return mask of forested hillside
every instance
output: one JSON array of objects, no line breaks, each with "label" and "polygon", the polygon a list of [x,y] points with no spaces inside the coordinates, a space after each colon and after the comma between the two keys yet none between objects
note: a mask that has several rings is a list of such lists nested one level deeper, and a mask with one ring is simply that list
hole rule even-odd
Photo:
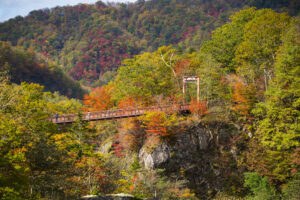
[{"label": "forested hillside", "polygon": [[148,1],[140,0],[135,3],[125,4],[105,4],[100,1],[93,5],[81,4],[73,7],[69,6],[33,11],[26,17],[17,17],[4,23],[0,24],[0,40],[9,41],[14,45],[18,45],[28,49],[32,49],[44,55],[49,59],[58,63],[64,67],[64,71],[71,75],[76,80],[80,80],[87,85],[98,86],[107,83],[115,75],[115,71],[120,65],[122,60],[145,51],[153,51],[162,45],[176,45],[181,51],[197,49],[211,36],[211,31],[227,22],[229,15],[245,6],[270,7],[279,10],[286,10],[295,16],[299,10],[299,1],[287,1],[283,0],[269,1],[252,0],[254,1],[216,0],[154,0]]},{"label": "forested hillside", "polygon": [[63,72],[61,68],[52,62],[50,61],[46,61],[44,57],[39,55],[33,51],[25,51],[19,47],[13,47],[7,42],[0,42],[0,74],[6,74],[12,82],[19,84],[22,82],[29,82],[38,83],[44,86],[45,90],[53,92],[57,91],[66,96],[75,98],[82,99],[84,94],[87,93],[80,85],[79,83],[75,81]]}]

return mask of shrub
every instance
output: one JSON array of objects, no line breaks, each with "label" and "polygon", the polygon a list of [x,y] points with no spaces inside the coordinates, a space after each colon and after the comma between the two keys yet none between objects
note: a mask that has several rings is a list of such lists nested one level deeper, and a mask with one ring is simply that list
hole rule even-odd
[{"label": "shrub", "polygon": [[255,172],[246,172],[245,174],[244,172],[245,178],[244,186],[249,188],[253,195],[249,196],[249,199],[258,200],[273,200],[278,199],[278,196],[276,194],[276,190],[274,187],[270,186],[268,182],[267,177],[263,177],[259,176],[259,174]]}]

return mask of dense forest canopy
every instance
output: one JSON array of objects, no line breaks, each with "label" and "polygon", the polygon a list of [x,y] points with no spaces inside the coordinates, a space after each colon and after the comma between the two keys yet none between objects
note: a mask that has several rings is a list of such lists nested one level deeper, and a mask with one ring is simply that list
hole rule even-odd
[{"label": "dense forest canopy", "polygon": [[255,6],[259,8],[269,7],[279,10],[289,11],[291,15],[296,15],[299,10],[299,2],[282,0],[270,1],[252,0],[254,1],[216,0],[211,1],[201,0],[158,0],[142,1],[132,3],[106,4],[100,1],[92,5],[84,4],[32,11],[24,18],[20,16],[0,24],[0,40],[9,41],[14,45],[19,45],[25,48],[34,50],[63,66],[63,70],[76,80],[80,80],[87,85],[98,86],[106,83],[110,76],[106,72],[114,71],[119,67],[122,60],[146,51],[151,52],[161,46],[173,44],[183,51],[188,50],[199,49],[210,36],[211,31],[227,22],[229,15],[236,11],[248,6]]},{"label": "dense forest canopy", "polygon": [[50,61],[45,60],[45,57],[38,54],[33,51],[29,50],[25,51],[21,48],[16,47],[12,47],[8,42],[0,42],[0,72],[5,73],[9,76],[11,81],[18,84],[22,82],[29,82],[38,83],[44,86],[45,90],[53,92],[57,91],[66,96],[75,98],[82,99],[84,94],[87,93],[80,85],[79,83],[75,81],[63,72],[62,68]]},{"label": "dense forest canopy", "polygon": [[[278,199],[299,200],[300,193],[300,36],[299,1],[263,1],[259,0],[245,1],[225,1],[141,0],[130,4],[106,4],[99,2],[93,5],[82,4],[72,7],[59,7],[49,10],[32,11],[26,18],[18,17],[1,24],[0,65],[0,197],[5,200],[16,199],[76,199],[87,194],[130,193],[136,198],[161,199],[244,199],[271,200]],[[82,112],[133,108],[146,106],[182,103],[182,79],[183,75],[197,75],[200,80],[200,101],[196,101],[196,84],[188,84],[186,100],[191,104],[189,113],[148,112],[141,117],[97,122],[82,121]],[[78,113],[78,120],[71,125],[56,125],[47,120],[55,114]],[[69,96],[77,97],[85,93],[78,84],[63,73],[67,72],[75,79],[96,87],[83,97],[83,101],[66,98],[53,90]],[[162,155],[150,161],[156,155]]]}]

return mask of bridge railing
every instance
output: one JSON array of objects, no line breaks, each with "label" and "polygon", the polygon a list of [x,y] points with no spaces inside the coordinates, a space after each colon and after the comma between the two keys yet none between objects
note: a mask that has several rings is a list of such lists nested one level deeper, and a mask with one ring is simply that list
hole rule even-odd
[{"label": "bridge railing", "polygon": [[[82,120],[91,121],[96,120],[100,120],[117,118],[121,118],[137,116],[145,114],[145,112],[163,111],[166,112],[175,112],[185,110],[189,110],[189,104],[181,105],[183,104],[174,104],[172,105],[164,105],[145,107],[132,108],[128,109],[111,110],[101,111],[89,112],[85,112],[82,117]],[[54,123],[67,123],[74,122],[77,118],[78,120],[78,115],[74,114],[67,114],[63,115],[59,115],[58,117],[51,117],[50,120]]]}]

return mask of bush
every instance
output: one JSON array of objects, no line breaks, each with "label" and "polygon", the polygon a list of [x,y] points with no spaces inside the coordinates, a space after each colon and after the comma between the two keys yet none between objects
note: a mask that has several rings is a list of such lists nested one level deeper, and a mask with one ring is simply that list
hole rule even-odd
[{"label": "bush", "polygon": [[7,187],[0,187],[0,199],[5,200],[10,200],[14,199],[15,200],[20,200],[24,198],[21,198],[19,192],[18,192],[11,188]]},{"label": "bush", "polygon": [[282,191],[283,195],[283,199],[288,200],[299,200],[300,198],[300,177],[298,177],[295,179],[290,181],[283,187]]},{"label": "bush", "polygon": [[268,177],[263,177],[259,176],[259,174],[255,172],[246,172],[245,174],[244,172],[245,178],[244,186],[249,188],[252,193],[252,195],[248,196],[249,199],[256,200],[272,200],[279,199],[277,195],[276,194],[276,189],[269,184],[267,178]]}]

